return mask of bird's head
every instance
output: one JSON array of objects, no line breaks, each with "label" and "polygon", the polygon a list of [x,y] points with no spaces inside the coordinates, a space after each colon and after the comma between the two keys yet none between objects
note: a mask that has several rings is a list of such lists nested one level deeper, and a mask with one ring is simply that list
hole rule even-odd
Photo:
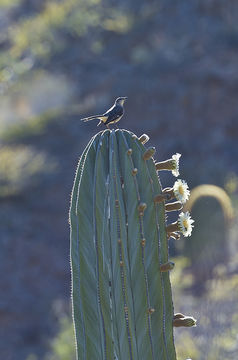
[{"label": "bird's head", "polygon": [[119,105],[123,105],[124,103],[127,99],[127,97],[118,97],[115,102],[115,103]]}]

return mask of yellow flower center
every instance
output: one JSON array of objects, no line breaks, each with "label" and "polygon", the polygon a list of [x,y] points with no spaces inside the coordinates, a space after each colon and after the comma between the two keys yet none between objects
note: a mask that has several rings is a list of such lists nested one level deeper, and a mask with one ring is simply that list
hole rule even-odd
[{"label": "yellow flower center", "polygon": [[184,195],[184,190],[183,186],[179,186],[179,189],[178,190],[181,195]]},{"label": "yellow flower center", "polygon": [[183,225],[186,230],[187,230],[188,226],[188,222],[185,218],[183,221]]}]

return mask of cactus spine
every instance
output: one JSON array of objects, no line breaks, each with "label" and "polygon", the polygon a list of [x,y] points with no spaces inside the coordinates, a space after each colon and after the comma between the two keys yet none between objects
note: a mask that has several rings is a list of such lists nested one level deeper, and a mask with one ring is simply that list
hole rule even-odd
[{"label": "cactus spine", "polygon": [[[70,213],[71,235],[71,255],[73,310],[78,360],[176,360],[173,336],[174,315],[169,274],[174,264],[168,261],[168,238],[165,220],[165,200],[168,196],[163,194],[154,161],[152,157],[155,152],[154,148],[146,149],[144,145],[148,138],[144,134],[140,140],[133,134],[125,130],[107,130],[94,135],[80,158],[73,188]],[[171,171],[175,171],[175,160],[170,160]],[[161,195],[161,201],[154,200]]]}]

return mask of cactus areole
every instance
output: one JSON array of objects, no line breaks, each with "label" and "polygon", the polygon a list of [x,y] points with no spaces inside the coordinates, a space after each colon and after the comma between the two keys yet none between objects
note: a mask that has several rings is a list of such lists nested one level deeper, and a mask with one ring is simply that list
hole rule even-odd
[{"label": "cactus areole", "polygon": [[[157,197],[163,193],[153,157],[155,148],[146,149],[144,144],[148,137],[143,136],[142,140],[129,131],[119,129],[99,132],[90,140],[79,161],[72,194],[70,214],[73,315],[76,339],[77,360],[172,360],[176,359],[173,335],[174,315],[169,274],[173,267],[168,258],[168,238],[173,235],[165,221],[165,201],[153,201]],[[166,170],[174,171],[176,163],[171,161]],[[177,231],[176,224],[172,227]]]}]

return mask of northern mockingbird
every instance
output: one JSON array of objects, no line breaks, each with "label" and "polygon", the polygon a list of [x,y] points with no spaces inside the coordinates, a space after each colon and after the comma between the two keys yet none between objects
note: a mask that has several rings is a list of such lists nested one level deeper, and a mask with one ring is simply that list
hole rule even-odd
[{"label": "northern mockingbird", "polygon": [[127,97],[118,97],[115,101],[114,105],[102,115],[98,115],[87,117],[80,120],[85,122],[89,121],[94,120],[99,120],[98,126],[102,123],[104,123],[109,129],[109,124],[113,124],[118,122],[122,117],[124,113],[124,107],[123,107],[125,100],[126,102]]}]

